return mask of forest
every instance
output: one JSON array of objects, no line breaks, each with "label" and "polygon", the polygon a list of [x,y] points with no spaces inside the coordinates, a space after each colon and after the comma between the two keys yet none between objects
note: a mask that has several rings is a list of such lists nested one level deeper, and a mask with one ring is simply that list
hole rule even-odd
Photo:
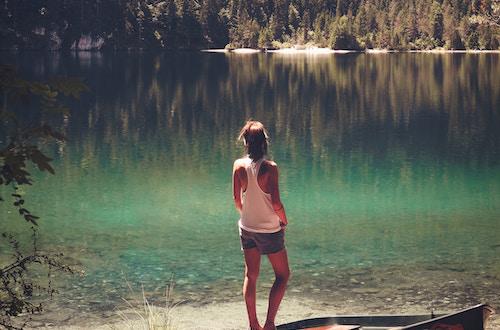
[{"label": "forest", "polygon": [[494,0],[254,0],[24,0],[4,0],[0,8],[1,39],[0,49],[35,50],[176,50],[249,47],[266,49],[303,46],[358,50],[373,48],[397,50],[423,50],[439,48],[460,50],[465,49],[491,50],[499,48],[500,34],[500,0]]}]

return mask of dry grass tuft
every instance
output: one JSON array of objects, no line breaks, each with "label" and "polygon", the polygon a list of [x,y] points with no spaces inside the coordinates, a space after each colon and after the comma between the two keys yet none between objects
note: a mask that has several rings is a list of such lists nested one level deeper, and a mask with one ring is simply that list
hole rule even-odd
[{"label": "dry grass tuft", "polygon": [[[110,325],[111,329],[125,329],[158,330],[172,330],[177,329],[172,318],[172,310],[181,302],[173,303],[172,296],[174,285],[173,279],[172,278],[165,291],[165,306],[155,306],[149,303],[146,297],[143,286],[141,287],[142,293],[142,305],[139,306],[132,304],[129,300],[122,298],[129,308],[125,310],[118,310],[117,315],[123,320],[115,325]],[[130,291],[133,292],[133,291],[128,281],[127,281]]]}]

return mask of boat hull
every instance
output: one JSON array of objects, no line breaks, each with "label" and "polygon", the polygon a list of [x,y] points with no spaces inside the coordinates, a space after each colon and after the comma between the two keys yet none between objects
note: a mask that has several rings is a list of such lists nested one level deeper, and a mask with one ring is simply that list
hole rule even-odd
[{"label": "boat hull", "polygon": [[386,315],[372,316],[366,315],[354,316],[337,316],[321,318],[307,319],[281,325],[276,328],[279,330],[312,329],[319,330],[328,330],[345,329],[346,326],[352,326],[346,329],[356,329],[367,330],[373,329],[382,330],[449,330],[484,330],[485,325],[485,321],[493,311],[488,305],[481,304],[460,311],[438,315]]}]

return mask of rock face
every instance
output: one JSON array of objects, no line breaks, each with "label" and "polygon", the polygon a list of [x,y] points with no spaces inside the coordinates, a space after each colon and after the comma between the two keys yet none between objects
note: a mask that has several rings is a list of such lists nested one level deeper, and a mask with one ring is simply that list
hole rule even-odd
[{"label": "rock face", "polygon": [[3,38],[0,42],[0,49],[7,50],[17,50],[21,49],[34,50],[41,50],[58,51],[64,49],[69,49],[77,51],[88,51],[101,50],[106,44],[105,39],[99,35],[85,34],[75,35],[70,32],[67,25],[62,27],[56,24],[51,24],[50,27],[37,26],[26,34],[16,33],[12,30],[4,31],[0,34]]},{"label": "rock face", "polygon": [[105,43],[103,38],[99,36],[98,36],[94,38],[89,35],[83,35],[77,40],[75,40],[70,48],[72,50],[81,50],[85,51],[96,50],[100,50],[104,44]]}]

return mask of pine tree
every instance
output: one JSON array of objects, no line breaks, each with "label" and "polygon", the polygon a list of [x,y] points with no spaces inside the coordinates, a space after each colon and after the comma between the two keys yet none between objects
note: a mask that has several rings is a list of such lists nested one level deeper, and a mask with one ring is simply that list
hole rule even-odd
[{"label": "pine tree", "polygon": [[291,3],[290,4],[288,10],[288,28],[291,33],[291,35],[293,35],[299,26],[301,19],[299,13],[299,12],[295,6]]},{"label": "pine tree", "polygon": [[229,39],[227,25],[224,24],[219,14],[220,8],[216,0],[203,0],[200,11],[200,23],[202,28],[203,38],[205,42],[207,47],[211,47],[222,48],[228,43]]},{"label": "pine tree", "polygon": [[337,20],[339,18],[343,15],[343,0],[337,0],[335,10]]},{"label": "pine tree", "polygon": [[408,40],[413,42],[417,39],[419,34],[418,25],[417,13],[416,8],[413,2],[410,4],[409,11],[409,23],[407,32],[406,32]]},{"label": "pine tree", "polygon": [[332,24],[334,18],[327,12],[323,12],[318,15],[314,23],[314,34],[315,38],[314,41],[318,46],[323,47],[329,46],[327,41],[330,37],[330,27]]},{"label": "pine tree", "polygon": [[452,34],[450,42],[450,49],[457,50],[464,50],[465,48],[459,33],[458,30],[455,29]]},{"label": "pine tree", "polygon": [[366,35],[369,31],[367,13],[365,7],[365,5],[362,5],[359,9],[355,18],[355,23],[354,23],[356,35],[362,36]]},{"label": "pine tree", "polygon": [[485,50],[483,49],[489,50],[493,49],[493,39],[491,28],[489,24],[484,24],[479,27],[478,32],[478,40],[479,48]]},{"label": "pine tree", "polygon": [[174,49],[178,47],[178,22],[179,20],[177,14],[177,7],[174,0],[170,0],[167,6],[166,12],[161,16],[161,20],[164,21],[163,24],[165,26],[164,39],[164,46],[169,49]]},{"label": "pine tree", "polygon": [[303,33],[303,39],[306,44],[309,40],[309,32],[311,28],[311,23],[310,14],[309,10],[305,10],[303,16],[303,18],[300,24],[300,28],[302,29]]},{"label": "pine tree", "polygon": [[345,15],[335,20],[334,24],[332,24],[331,39],[331,48],[336,49],[354,50],[358,50],[361,48],[355,37],[349,32],[349,17]]},{"label": "pine tree", "polygon": [[181,10],[182,16],[180,20],[179,29],[179,34],[181,38],[179,41],[181,41],[184,47],[189,49],[202,47],[203,43],[203,36],[200,22],[198,21],[194,12],[193,6],[191,1],[187,0],[183,0],[181,4]]},{"label": "pine tree", "polygon": [[443,46],[443,32],[444,28],[443,21],[443,15],[441,5],[436,1],[434,1],[432,7],[432,13],[431,11],[432,19],[432,36],[436,41],[439,46]]},{"label": "pine tree", "polygon": [[468,49],[478,49],[479,47],[479,37],[477,29],[478,25],[477,23],[469,23],[467,22],[465,26],[464,33],[465,44]]}]

